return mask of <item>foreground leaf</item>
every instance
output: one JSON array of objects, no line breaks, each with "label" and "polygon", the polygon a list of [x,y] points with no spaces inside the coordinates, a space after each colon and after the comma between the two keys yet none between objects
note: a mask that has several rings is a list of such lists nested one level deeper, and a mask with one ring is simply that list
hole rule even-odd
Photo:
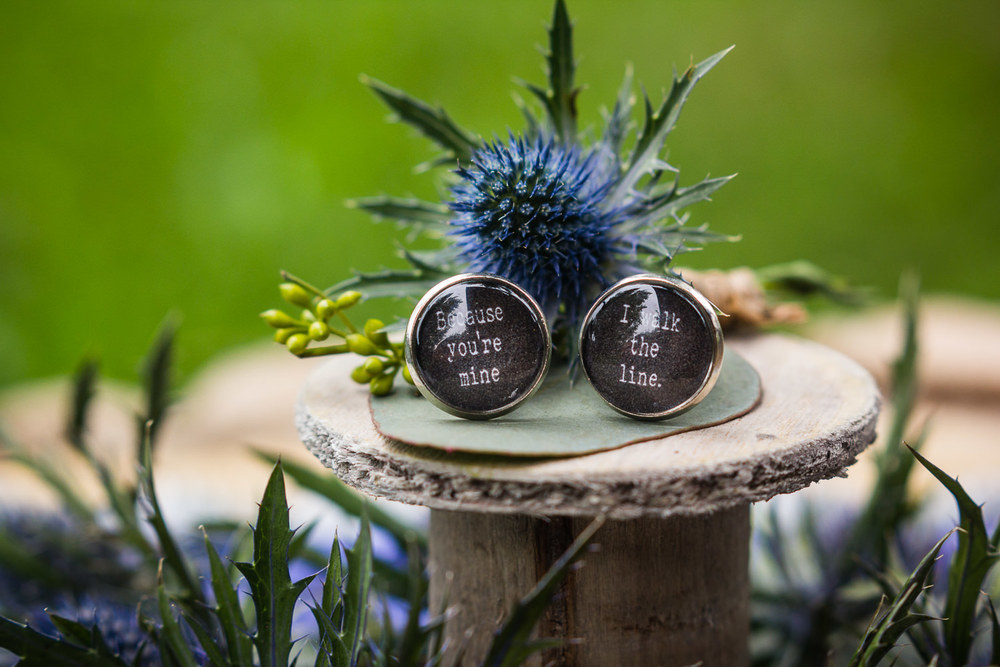
[{"label": "foreground leaf", "polygon": [[949,476],[911,448],[914,458],[942,483],[956,500],[960,515],[960,529],[957,549],[949,566],[948,591],[944,611],[944,632],[946,645],[954,665],[964,665],[968,660],[972,646],[977,607],[981,597],[983,583],[993,566],[1000,560],[1000,556],[992,546],[985,525],[981,508],[971,499],[957,480]]},{"label": "foreground leaf", "polygon": [[273,469],[260,504],[257,521],[253,531],[253,561],[235,563],[250,587],[257,620],[257,629],[253,638],[262,667],[282,667],[287,666],[292,643],[290,636],[294,604],[313,577],[307,577],[297,582],[291,582],[288,566],[288,551],[293,533],[290,529],[282,466],[279,461]]},{"label": "foreground leaf", "polygon": [[75,645],[41,633],[27,626],[0,616],[0,646],[20,657],[19,667],[126,667],[126,663],[115,657],[102,655],[96,650]]},{"label": "foreground leaf", "polygon": [[[283,461],[282,466],[285,473],[300,486],[327,499],[352,516],[361,517],[364,512],[374,524],[387,531],[401,548],[405,550],[410,540],[416,540],[425,551],[427,547],[427,536],[419,533],[387,512],[367,502],[363,495],[346,485],[332,473],[320,474],[302,465],[289,461]],[[258,457],[273,464],[279,460],[273,455],[257,450],[255,452]]]},{"label": "foreground leaf", "polygon": [[894,647],[901,636],[910,628],[917,624],[936,619],[927,615],[910,613],[910,609],[924,590],[925,583],[932,572],[934,564],[944,543],[952,535],[949,533],[940,539],[909,576],[885,613],[880,619],[869,627],[861,644],[849,663],[849,667],[874,667]]},{"label": "foreground leaf", "polygon": [[519,664],[532,653],[559,645],[559,640],[542,640],[530,641],[529,637],[548,606],[553,596],[569,573],[572,565],[582,554],[584,549],[606,520],[600,515],[584,529],[565,552],[550,568],[534,588],[518,602],[494,637],[483,664],[488,667],[509,667]]},{"label": "foreground leaf", "polygon": [[347,549],[347,577],[343,601],[344,615],[343,641],[349,652],[351,667],[356,665],[364,638],[367,623],[368,605],[372,574],[372,548],[370,527],[367,515],[363,511],[360,534],[351,549]]},{"label": "foreground leaf", "polygon": [[230,664],[241,667],[251,667],[253,663],[253,650],[248,627],[241,608],[236,590],[232,583],[230,575],[205,531],[204,538],[205,546],[209,561],[212,588],[216,602],[215,611],[225,639]]}]

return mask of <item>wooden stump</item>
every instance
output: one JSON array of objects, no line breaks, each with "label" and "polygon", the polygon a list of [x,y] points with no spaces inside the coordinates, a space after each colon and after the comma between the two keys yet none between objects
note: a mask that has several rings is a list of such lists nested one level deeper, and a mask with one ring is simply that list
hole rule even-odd
[{"label": "wooden stump", "polygon": [[[527,664],[608,665],[690,665],[702,660],[705,665],[739,665],[747,663],[749,513],[746,504],[704,515],[607,521],[594,538],[595,552],[585,555],[582,567],[572,573],[535,634],[539,637],[565,637],[573,640]],[[493,631],[517,599],[530,590],[588,523],[587,519],[563,517],[540,519],[517,515],[502,515],[434,510],[430,530],[432,585],[431,608],[440,608],[444,596],[458,611],[448,635],[452,642],[461,642],[466,631],[471,630],[468,647],[469,664],[476,664],[472,657],[484,655]]]},{"label": "wooden stump", "polygon": [[500,621],[595,514],[611,518],[593,540],[600,546],[568,580],[538,632],[574,640],[544,659],[571,665],[688,665],[703,659],[705,666],[747,664],[749,503],[796,490],[818,480],[839,475],[872,440],[880,400],[873,379],[854,362],[817,344],[785,336],[768,335],[726,342],[756,366],[765,392],[758,408],[726,424],[577,458],[538,460],[478,457],[404,445],[381,437],[369,420],[366,391],[348,381],[351,359],[332,359],[306,381],[297,409],[297,424],[303,441],[317,457],[347,483],[373,495],[431,507],[431,603],[446,595],[459,611],[448,630],[448,638],[459,644],[469,629],[467,664],[476,664]]}]

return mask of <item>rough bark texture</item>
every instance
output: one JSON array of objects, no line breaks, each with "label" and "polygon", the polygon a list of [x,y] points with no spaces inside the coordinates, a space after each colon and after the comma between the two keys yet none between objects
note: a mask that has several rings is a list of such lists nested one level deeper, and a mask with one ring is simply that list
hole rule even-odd
[{"label": "rough bark texture", "polygon": [[726,341],[758,369],[763,387],[762,402],[747,415],[721,425],[576,458],[534,460],[467,455],[405,445],[384,439],[373,427],[367,408],[367,390],[348,380],[351,359],[333,359],[309,378],[300,396],[296,420],[300,435],[309,449],[345,482],[372,495],[438,509],[547,516],[591,516],[603,512],[612,518],[701,514],[792,492],[821,479],[840,476],[873,439],[881,399],[871,375],[844,356],[814,343],[784,336],[770,335]]},{"label": "rough bark texture", "polygon": [[[744,505],[712,514],[608,521],[593,539],[594,550],[584,556],[582,567],[571,573],[536,632],[538,637],[559,637],[568,639],[560,648],[538,655],[531,664],[598,666],[619,665],[693,665],[737,667],[748,663],[749,597],[748,567],[749,509]],[[521,516],[435,511],[431,519],[431,609],[438,609],[444,599],[458,611],[446,633],[453,647],[465,644],[465,665],[480,664],[493,632],[518,599],[528,592],[589,521],[583,518],[537,519]]]}]

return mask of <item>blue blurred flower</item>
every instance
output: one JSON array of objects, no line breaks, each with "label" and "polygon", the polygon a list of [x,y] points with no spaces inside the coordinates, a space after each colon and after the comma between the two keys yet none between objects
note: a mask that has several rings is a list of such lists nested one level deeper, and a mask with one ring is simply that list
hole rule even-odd
[{"label": "blue blurred flower", "polygon": [[[87,628],[96,628],[110,652],[130,665],[153,667],[162,664],[155,640],[140,625],[137,606],[106,598],[85,596],[77,601],[66,599],[44,612],[38,612],[33,615],[30,625],[44,634],[56,637],[60,634],[50,618],[50,614],[76,622]],[[192,641],[192,649],[200,654],[200,650]]]}]

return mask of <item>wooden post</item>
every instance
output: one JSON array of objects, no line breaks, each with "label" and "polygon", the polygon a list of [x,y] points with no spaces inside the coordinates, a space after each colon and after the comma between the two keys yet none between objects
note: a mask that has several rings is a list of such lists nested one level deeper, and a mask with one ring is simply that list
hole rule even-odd
[{"label": "wooden post", "polygon": [[[684,666],[702,661],[703,666],[737,667],[748,664],[749,598],[748,564],[749,512],[747,504],[709,514],[608,521],[593,539],[597,549],[584,557],[582,567],[571,574],[536,633],[538,637],[564,637],[570,641],[536,659],[528,665],[559,664],[587,666],[630,665]],[[433,511],[431,517],[431,609],[440,609],[444,600],[457,611],[445,634],[453,648],[467,641],[464,665],[480,665],[494,630],[520,597],[529,591],[589,521],[582,518],[539,519],[525,516]]]},{"label": "wooden post", "polygon": [[345,482],[372,495],[431,507],[432,605],[446,599],[459,610],[447,632],[451,641],[460,643],[470,629],[467,664],[480,660],[494,630],[596,513],[610,519],[594,538],[601,549],[584,557],[584,566],[570,576],[537,632],[539,637],[562,637],[570,642],[535,662],[574,665],[747,665],[749,503],[799,489],[821,479],[841,475],[873,438],[881,400],[873,378],[856,363],[818,344],[785,336],[763,335],[726,342],[752,364],[761,376],[763,399],[752,412],[724,424],[575,458],[535,460],[467,455],[408,445],[381,436],[368,414],[366,392],[349,383],[350,359],[335,359],[317,369],[303,387],[296,415],[299,433],[307,447]]}]

